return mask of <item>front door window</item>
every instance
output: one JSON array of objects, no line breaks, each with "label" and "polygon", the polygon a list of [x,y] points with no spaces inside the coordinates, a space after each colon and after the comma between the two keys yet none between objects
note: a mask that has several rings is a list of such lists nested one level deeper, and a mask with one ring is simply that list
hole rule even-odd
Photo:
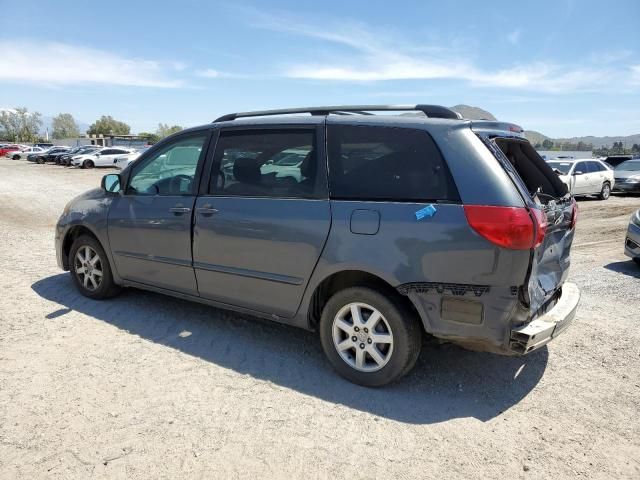
[{"label": "front door window", "polygon": [[126,193],[130,195],[158,195],[162,196],[191,195],[195,194],[196,186],[194,181],[198,164],[204,152],[204,145],[208,136],[207,132],[183,138],[168,145],[136,166],[132,174]]}]

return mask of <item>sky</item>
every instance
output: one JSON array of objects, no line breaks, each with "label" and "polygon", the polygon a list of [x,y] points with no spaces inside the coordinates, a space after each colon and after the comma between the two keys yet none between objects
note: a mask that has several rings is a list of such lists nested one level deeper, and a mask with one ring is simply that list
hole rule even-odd
[{"label": "sky", "polygon": [[313,2],[271,0],[267,2],[182,0],[177,2],[112,0],[91,6],[91,2],[0,0],[3,27],[0,32],[0,108],[23,106],[47,116],[69,111],[78,121],[89,124],[103,114],[130,123],[134,132],[156,130],[158,122],[190,126],[206,123],[227,112],[330,104],[468,104],[486,109],[502,120],[514,122],[552,137],[640,134],[640,1],[539,0],[535,1],[369,1],[329,0]]}]

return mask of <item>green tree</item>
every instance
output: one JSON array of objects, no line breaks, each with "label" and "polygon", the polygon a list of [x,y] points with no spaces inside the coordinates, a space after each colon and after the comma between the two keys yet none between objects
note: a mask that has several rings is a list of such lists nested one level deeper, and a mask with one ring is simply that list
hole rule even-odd
[{"label": "green tree", "polygon": [[144,132],[140,132],[138,135],[141,137],[146,138],[148,143],[150,144],[154,144],[158,142],[161,138],[156,133]]},{"label": "green tree", "polygon": [[546,139],[542,142],[542,146],[545,150],[549,150],[553,148],[554,144],[550,139]]},{"label": "green tree", "polygon": [[183,127],[176,125],[170,127],[168,124],[159,123],[158,128],[156,131],[156,134],[160,139],[183,130]]},{"label": "green tree", "polygon": [[97,120],[92,124],[87,132],[89,134],[116,135],[128,135],[130,132],[130,126],[124,122],[118,121],[109,116],[101,116],[101,118]]},{"label": "green tree", "polygon": [[633,144],[631,150],[634,153],[640,153],[640,145],[638,144]]},{"label": "green tree", "polygon": [[71,114],[67,113],[62,113],[52,119],[52,137],[55,139],[74,138],[80,135],[79,128],[75,120]]},{"label": "green tree", "polygon": [[42,124],[41,118],[41,114],[37,112],[28,112],[28,108],[19,107],[12,111],[2,111],[0,114],[0,127],[2,130],[2,137],[11,142],[29,142],[36,139],[40,128]]}]

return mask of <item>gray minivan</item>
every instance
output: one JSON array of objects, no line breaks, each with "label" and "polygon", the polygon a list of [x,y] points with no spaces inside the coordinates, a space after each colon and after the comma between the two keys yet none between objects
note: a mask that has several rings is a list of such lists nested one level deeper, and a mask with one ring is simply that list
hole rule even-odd
[{"label": "gray minivan", "polygon": [[[545,345],[568,325],[574,317],[580,295],[576,286],[565,281],[578,208],[564,184],[524,138],[521,127],[503,122],[466,120],[447,108],[429,105],[401,106],[360,105],[305,108],[228,114],[210,124],[179,132],[154,145],[121,173],[105,175],[101,188],[89,191],[68,203],[56,227],[56,257],[83,295],[97,300],[112,297],[121,287],[135,287],[247,313],[319,332],[320,341],[332,366],[347,379],[366,386],[383,386],[410,371],[419,354],[424,333],[474,349],[510,355],[523,355]],[[408,110],[418,114],[397,115]]]}]

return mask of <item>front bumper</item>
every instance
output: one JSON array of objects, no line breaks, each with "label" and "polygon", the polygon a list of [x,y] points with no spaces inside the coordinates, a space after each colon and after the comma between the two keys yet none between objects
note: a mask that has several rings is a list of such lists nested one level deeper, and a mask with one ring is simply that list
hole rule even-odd
[{"label": "front bumper", "polygon": [[525,325],[511,330],[509,346],[512,352],[521,355],[526,354],[539,348],[545,345],[567,328],[574,319],[580,298],[580,292],[576,284],[565,282],[562,288],[562,294],[559,300],[549,311]]},{"label": "front bumper", "polygon": [[627,182],[619,180],[615,182],[612,191],[617,192],[640,192],[640,182]]},{"label": "front bumper", "polygon": [[628,229],[625,241],[625,255],[626,255],[632,258],[640,258],[640,227],[630,222]]}]

